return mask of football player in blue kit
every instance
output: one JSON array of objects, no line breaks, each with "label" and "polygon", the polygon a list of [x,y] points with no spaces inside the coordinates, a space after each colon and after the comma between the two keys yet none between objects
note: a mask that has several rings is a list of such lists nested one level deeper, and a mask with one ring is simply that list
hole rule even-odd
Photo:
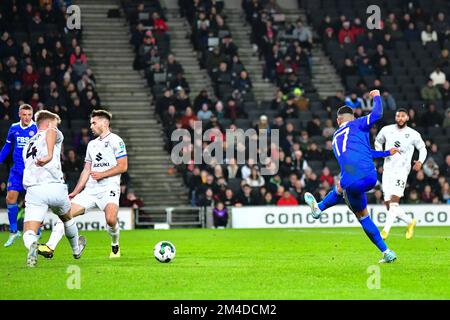
[{"label": "football player in blue kit", "polygon": [[2,163],[13,151],[13,165],[10,171],[7,187],[7,194],[6,199],[10,229],[10,235],[4,246],[7,247],[11,246],[21,235],[17,225],[17,217],[19,209],[17,202],[20,192],[25,191],[22,184],[24,167],[22,153],[24,146],[28,143],[29,139],[35,135],[37,131],[37,127],[33,121],[33,110],[31,106],[27,104],[24,104],[19,107],[19,115],[20,121],[12,124],[8,132],[5,144],[0,152],[0,163]]},{"label": "football player in blue kit", "polygon": [[371,219],[367,209],[367,201],[365,193],[370,190],[376,185],[377,179],[377,172],[373,162],[373,157],[386,156],[389,151],[385,151],[386,154],[374,152],[371,148],[369,137],[369,132],[372,124],[382,118],[383,112],[382,102],[379,90],[371,90],[370,95],[374,101],[374,107],[369,115],[355,119],[353,109],[347,106],[340,107],[337,112],[337,122],[339,126],[333,137],[333,150],[339,164],[341,172],[340,188],[342,189],[341,195],[337,188],[333,188],[327,195],[322,202],[318,203],[311,193],[305,193],[305,201],[311,208],[313,217],[317,219],[320,217],[322,211],[341,202],[344,199],[351,211],[355,214],[366,234],[369,238],[383,254],[383,258],[378,262],[383,263],[389,263],[396,260],[396,254],[388,248],[386,244],[382,238],[378,229]]}]

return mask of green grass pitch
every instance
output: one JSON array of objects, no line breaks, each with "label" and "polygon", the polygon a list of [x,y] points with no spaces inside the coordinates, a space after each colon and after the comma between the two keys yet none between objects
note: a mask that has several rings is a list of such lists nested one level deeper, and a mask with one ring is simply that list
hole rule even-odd
[{"label": "green grass pitch", "polygon": [[[357,228],[321,229],[212,230],[208,229],[182,230],[145,230],[123,231],[121,235],[121,259],[109,260],[110,243],[108,234],[104,231],[82,233],[87,237],[87,247],[81,260],[73,260],[67,240],[63,238],[53,260],[39,259],[36,268],[26,268],[26,252],[21,239],[10,248],[0,247],[0,299],[215,299],[433,299],[450,299],[450,227],[418,227],[415,238],[409,241],[404,238],[403,228],[394,228],[387,244],[397,253],[398,259],[394,264],[379,265],[380,254],[366,237],[362,230]],[[159,263],[153,258],[152,248],[159,240],[168,240],[174,243],[177,249],[177,255],[174,261],[168,264]],[[78,265],[80,272],[80,289],[68,289],[67,283],[72,274],[68,273],[70,265]],[[380,289],[369,289],[367,283],[375,284],[376,269],[370,266],[379,266]],[[0,235],[0,244],[6,241],[8,234],[3,231]],[[47,240],[49,233],[45,232],[42,240]]]}]

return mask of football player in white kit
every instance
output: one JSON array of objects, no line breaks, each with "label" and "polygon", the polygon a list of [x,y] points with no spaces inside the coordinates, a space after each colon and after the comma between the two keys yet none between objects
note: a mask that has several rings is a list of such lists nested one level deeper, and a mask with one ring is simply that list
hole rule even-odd
[{"label": "football player in white kit", "polygon": [[[117,135],[111,132],[110,123],[112,116],[108,111],[102,110],[94,110],[91,115],[90,123],[91,130],[97,138],[89,142],[87,148],[84,167],[77,184],[75,188],[69,196],[72,201],[71,213],[73,217],[84,214],[86,210],[97,207],[105,212],[106,227],[111,239],[111,248],[110,258],[116,258],[120,257],[119,239],[120,231],[117,218],[118,216],[120,192],[120,178],[121,174],[127,171],[128,165],[127,154],[125,145],[122,139]],[[52,257],[57,244],[62,237],[64,231],[61,227],[55,226],[48,242],[44,245],[40,245],[38,253],[48,258]]]},{"label": "football player in white kit", "polygon": [[385,144],[385,148],[390,148],[397,147],[401,152],[390,157],[385,158],[383,167],[382,186],[385,202],[388,212],[386,223],[381,233],[382,238],[386,239],[394,222],[397,217],[402,220],[407,224],[406,239],[412,239],[417,219],[411,219],[403,210],[399,205],[400,199],[403,197],[408,175],[411,169],[411,161],[415,147],[419,152],[419,158],[414,163],[413,169],[418,172],[422,167],[427,155],[426,146],[419,133],[415,130],[407,126],[407,121],[409,120],[408,111],[402,108],[397,110],[395,117],[395,124],[385,126],[379,132],[375,140],[375,150],[383,150],[383,144]]},{"label": "football player in white kit", "polygon": [[28,249],[27,260],[27,265],[32,268],[37,264],[38,246],[37,240],[38,240],[37,232],[49,208],[60,217],[63,222],[65,233],[71,245],[74,258],[79,260],[87,242],[84,237],[78,235],[78,230],[74,220],[71,215],[70,211],[71,207],[66,184],[64,182],[60,158],[62,143],[64,138],[61,132],[57,129],[60,119],[58,115],[44,110],[36,113],[35,120],[39,131],[31,138],[23,150],[24,167],[23,184],[26,190],[25,203],[24,232],[23,237],[24,245]]}]

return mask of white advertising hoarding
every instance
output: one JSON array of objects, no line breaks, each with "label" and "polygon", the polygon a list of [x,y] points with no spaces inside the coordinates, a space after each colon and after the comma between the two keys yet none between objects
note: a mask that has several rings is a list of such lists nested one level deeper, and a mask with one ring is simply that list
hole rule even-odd
[{"label": "white advertising hoarding", "polygon": [[[75,218],[76,223],[79,230],[87,231],[96,230],[104,230],[106,225],[105,215],[102,211],[98,210],[90,210],[83,215],[82,215]],[[131,208],[120,208],[118,216],[119,225],[122,230],[129,230],[134,229],[134,216],[133,212]],[[44,223],[44,229],[51,229],[52,224],[57,220],[57,216],[49,211],[45,218]],[[0,225],[5,224],[9,225],[8,218],[6,210],[0,210]]]},{"label": "white advertising hoarding", "polygon": [[[310,214],[310,210],[308,206],[303,205],[301,206],[269,206],[237,207],[232,209],[232,228],[292,228],[296,227],[303,228],[334,227],[359,227],[360,225],[355,216],[345,205],[341,205],[335,206],[325,211],[319,219],[315,220]],[[450,226],[450,205],[433,205],[401,205],[407,214],[417,219],[417,226]],[[387,211],[385,206],[381,205],[369,205],[368,209],[374,223],[378,226],[383,226],[386,221],[386,217]],[[403,225],[397,218],[393,226]]]}]

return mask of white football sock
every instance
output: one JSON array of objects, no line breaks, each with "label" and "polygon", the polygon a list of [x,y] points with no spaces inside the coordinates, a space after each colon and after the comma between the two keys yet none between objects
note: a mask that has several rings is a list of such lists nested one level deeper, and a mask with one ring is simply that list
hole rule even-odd
[{"label": "white football sock", "polygon": [[118,223],[116,223],[116,224],[113,228],[108,225],[107,224],[107,229],[109,234],[111,238],[111,245],[114,246],[119,245],[120,231],[120,229]]},{"label": "white football sock", "polygon": [[410,225],[412,222],[412,220],[409,215],[406,214],[403,209],[399,206],[398,205],[397,212],[397,216],[402,220],[408,225]]},{"label": "white football sock", "polygon": [[78,254],[79,252],[78,237],[78,230],[75,222],[73,218],[68,221],[64,223],[65,230],[65,234],[68,239],[71,246],[74,254]]},{"label": "white football sock", "polygon": [[397,215],[398,203],[390,203],[389,210],[387,214],[386,223],[383,229],[386,233],[389,233],[392,226],[397,217]]},{"label": "white football sock", "polygon": [[55,250],[57,245],[64,235],[64,228],[65,230],[64,223],[60,220],[58,220],[53,226],[52,232],[49,239],[46,244],[50,249]]},{"label": "white football sock", "polygon": [[30,248],[33,243],[38,241],[38,237],[36,233],[32,230],[28,230],[23,234],[23,238],[24,244],[27,249],[31,249]]}]

